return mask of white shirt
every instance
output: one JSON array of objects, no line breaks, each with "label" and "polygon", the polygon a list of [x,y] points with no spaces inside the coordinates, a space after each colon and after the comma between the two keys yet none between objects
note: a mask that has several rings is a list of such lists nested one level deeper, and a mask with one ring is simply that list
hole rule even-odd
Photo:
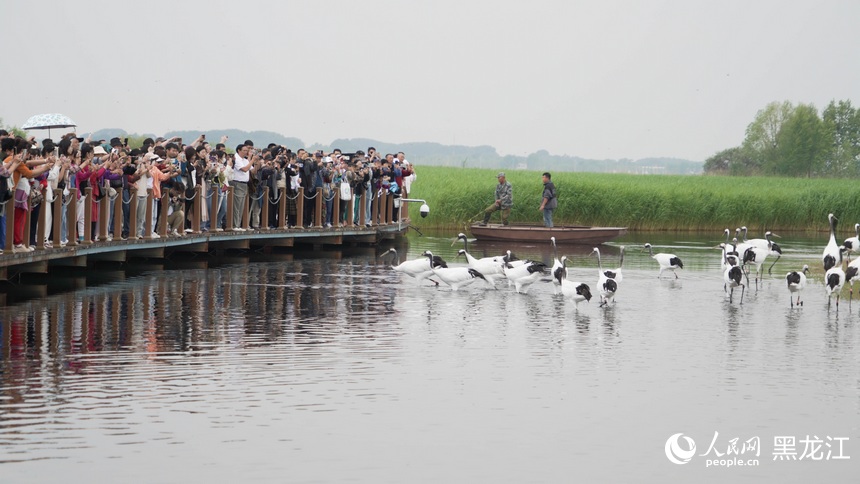
[{"label": "white shirt", "polygon": [[241,170],[245,167],[250,164],[249,160],[242,158],[238,153],[234,155],[233,178],[234,181],[243,182],[248,182],[250,177],[249,172]]}]

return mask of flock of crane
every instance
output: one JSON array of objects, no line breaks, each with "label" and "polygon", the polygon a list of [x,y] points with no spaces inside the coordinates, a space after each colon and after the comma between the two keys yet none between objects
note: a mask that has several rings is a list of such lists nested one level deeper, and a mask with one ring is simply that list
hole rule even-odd
[{"label": "flock of crane", "polygon": [[[395,271],[411,276],[420,281],[426,279],[438,285],[440,281],[455,291],[480,279],[490,286],[496,287],[496,283],[505,280],[519,293],[526,293],[531,285],[538,281],[553,282],[555,294],[561,294],[576,305],[593,297],[588,283],[568,280],[567,255],[559,258],[555,238],[550,239],[555,253],[552,267],[538,261],[516,259],[510,250],[500,256],[475,258],[468,251],[468,238],[461,232],[455,241],[462,240],[465,246],[457,254],[466,258],[467,266],[451,267],[440,257],[426,250],[421,257],[392,266]],[[721,250],[720,269],[723,275],[724,289],[731,305],[735,288],[741,287],[741,295],[739,304],[743,304],[744,291],[749,285],[749,273],[754,266],[756,287],[762,276],[762,266],[769,256],[777,257],[768,269],[769,273],[782,253],[781,247],[770,238],[779,236],[768,231],[763,239],[746,239],[747,227],[735,229],[735,237],[730,240],[731,232],[727,228],[724,232],[726,240],[717,247]],[[829,309],[831,299],[835,297],[838,311],[840,292],[847,281],[850,285],[850,297],[853,296],[853,283],[860,273],[860,258],[849,261],[842,255],[860,251],[860,223],[855,224],[855,236],[847,239],[840,246],[836,241],[837,218],[829,213],[830,237],[822,257],[825,274],[824,280]],[[622,269],[625,247],[621,245],[619,267],[603,270],[599,248],[593,248],[591,254],[597,257],[598,278],[596,286],[601,308],[612,303],[623,279]],[[804,305],[800,297],[807,283],[808,264],[800,270],[787,273],[785,279],[790,295],[791,308]],[[654,253],[650,242],[642,246],[659,265],[658,279],[668,270],[677,277],[676,269],[683,269],[683,261],[673,253]],[[383,254],[393,253],[397,258],[397,252],[393,248]]]}]

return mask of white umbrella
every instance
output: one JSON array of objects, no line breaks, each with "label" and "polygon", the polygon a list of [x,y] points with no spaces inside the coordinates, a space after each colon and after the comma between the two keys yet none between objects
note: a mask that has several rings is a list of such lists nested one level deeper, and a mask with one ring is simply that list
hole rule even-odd
[{"label": "white umbrella", "polygon": [[49,129],[49,139],[50,137],[50,129],[55,128],[63,128],[76,127],[76,123],[67,116],[57,113],[50,114],[42,114],[33,116],[28,119],[21,128],[22,130],[43,129]]}]

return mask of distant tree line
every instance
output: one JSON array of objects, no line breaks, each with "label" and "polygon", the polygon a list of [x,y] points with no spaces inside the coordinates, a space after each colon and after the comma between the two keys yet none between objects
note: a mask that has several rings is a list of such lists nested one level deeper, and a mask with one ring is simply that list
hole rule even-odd
[{"label": "distant tree line", "polygon": [[724,150],[705,160],[704,174],[747,175],[769,175],[799,177],[860,177],[860,110],[854,108],[849,100],[831,101],[821,114],[811,103],[794,105],[790,102],[773,102],[757,113],[755,118],[747,128],[743,145]]}]

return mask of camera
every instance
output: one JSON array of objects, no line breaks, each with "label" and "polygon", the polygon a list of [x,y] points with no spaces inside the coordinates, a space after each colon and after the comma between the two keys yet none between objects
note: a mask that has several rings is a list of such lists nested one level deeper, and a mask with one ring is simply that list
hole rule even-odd
[{"label": "camera", "polygon": [[429,206],[425,203],[420,207],[420,214],[422,218],[426,218],[428,215],[430,210]]}]

